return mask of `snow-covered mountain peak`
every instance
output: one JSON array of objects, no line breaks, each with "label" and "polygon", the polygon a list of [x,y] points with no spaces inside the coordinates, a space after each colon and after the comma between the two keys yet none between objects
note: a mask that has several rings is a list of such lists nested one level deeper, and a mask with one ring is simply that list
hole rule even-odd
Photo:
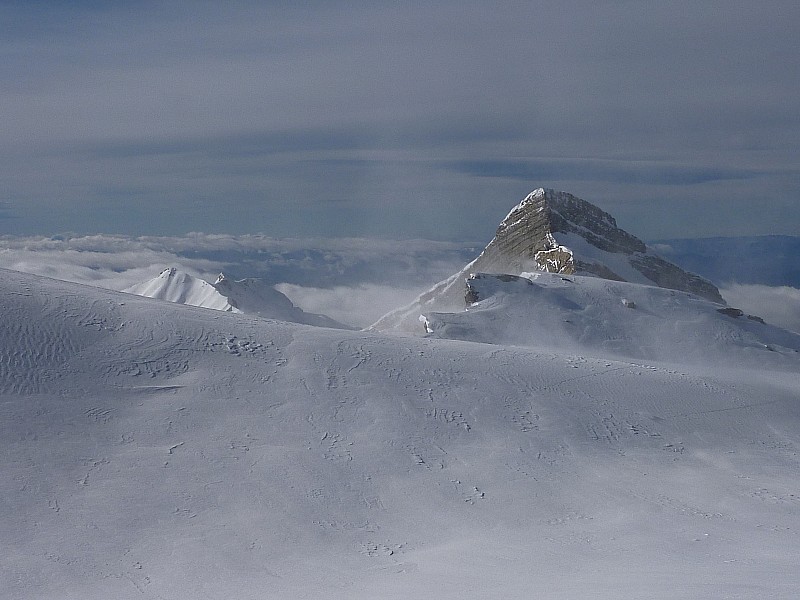
[{"label": "snow-covered mountain peak", "polygon": [[516,214],[521,212],[527,205],[544,196],[547,191],[543,188],[539,188],[533,191],[514,207],[511,210],[501,223],[501,227],[505,224],[510,222]]},{"label": "snow-covered mountain peak", "polygon": [[605,222],[610,226],[616,228],[616,221],[612,216],[593,205],[569,193],[548,188],[538,188],[532,192],[513,208],[501,223],[498,229],[503,229],[517,223],[522,215],[531,208],[537,212],[548,210],[561,214],[573,214],[584,213],[589,214],[594,218]]},{"label": "snow-covered mountain peak", "polygon": [[518,204],[500,224],[493,239],[473,266],[473,270],[498,273],[517,273],[537,270],[569,274],[575,273],[622,281],[627,281],[686,291],[719,303],[724,303],[718,291],[711,283],[676,266],[657,256],[640,239],[618,227],[614,218],[598,207],[567,192],[538,188]]},{"label": "snow-covered mountain peak", "polygon": [[186,282],[188,278],[193,278],[187,273],[180,271],[175,267],[168,267],[163,270],[155,279],[156,279],[162,282],[166,282],[172,280]]},{"label": "snow-covered mountain peak", "polygon": [[133,286],[123,291],[162,300],[221,310],[230,310],[226,300],[215,289],[211,284],[174,267],[170,267],[163,270],[157,277]]},{"label": "snow-covered mountain peak", "polygon": [[413,304],[386,315],[372,327],[379,330],[394,329],[417,330],[419,315],[426,311],[450,311],[463,309],[464,280],[474,272],[518,275],[525,272],[543,272],[586,275],[614,281],[622,281],[666,288],[687,292],[723,305],[724,300],[715,286],[703,278],[688,272],[656,255],[642,240],[618,227],[614,218],[598,207],[567,192],[538,188],[529,194],[511,210],[499,225],[493,238],[479,256],[458,273],[443,281],[417,299]]}]

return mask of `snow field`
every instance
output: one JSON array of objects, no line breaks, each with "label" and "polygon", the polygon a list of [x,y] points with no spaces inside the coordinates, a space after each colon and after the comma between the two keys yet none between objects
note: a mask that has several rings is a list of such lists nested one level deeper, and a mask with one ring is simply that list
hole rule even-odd
[{"label": "snow field", "polygon": [[796,370],[743,358],[728,366],[593,357],[586,353],[322,329],[177,305],[5,271],[0,291],[0,383],[0,536],[5,550],[0,561],[0,597],[13,598],[375,598],[437,597],[794,598],[800,588],[796,559],[800,543],[799,387]]}]

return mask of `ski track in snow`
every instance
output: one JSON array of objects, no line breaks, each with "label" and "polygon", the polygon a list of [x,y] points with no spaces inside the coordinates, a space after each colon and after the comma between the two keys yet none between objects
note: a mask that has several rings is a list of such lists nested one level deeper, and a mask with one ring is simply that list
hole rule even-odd
[{"label": "ski track in snow", "polygon": [[4,271],[0,341],[0,455],[2,459],[0,598],[300,598],[515,597],[716,598],[794,598],[800,589],[795,557],[800,547],[800,410],[797,372],[758,365],[740,369],[625,361],[551,351],[321,329],[172,305]]}]

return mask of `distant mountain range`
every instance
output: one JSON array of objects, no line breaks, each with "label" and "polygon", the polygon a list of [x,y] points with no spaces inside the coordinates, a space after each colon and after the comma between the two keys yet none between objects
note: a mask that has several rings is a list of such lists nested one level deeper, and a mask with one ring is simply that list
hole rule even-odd
[{"label": "distant mountain range", "polygon": [[670,239],[651,241],[651,246],[660,254],[684,268],[699,274],[720,286],[731,283],[800,287],[800,237],[774,235],[753,237],[724,237],[689,239]]}]

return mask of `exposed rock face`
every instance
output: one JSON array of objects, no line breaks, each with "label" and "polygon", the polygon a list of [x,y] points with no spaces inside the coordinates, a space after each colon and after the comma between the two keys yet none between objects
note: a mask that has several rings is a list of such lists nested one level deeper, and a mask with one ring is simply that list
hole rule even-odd
[{"label": "exposed rock face", "polygon": [[517,285],[532,286],[533,282],[527,278],[508,274],[488,275],[481,273],[476,273],[469,276],[466,280],[466,287],[465,300],[468,307],[484,299],[480,286],[476,284],[485,279],[493,279],[505,283],[513,283]]},{"label": "exposed rock face", "polygon": [[[538,270],[569,273],[576,272],[581,266],[580,260],[576,263],[571,250],[567,247],[559,244],[553,233],[574,233],[583,238],[593,246],[606,252],[631,254],[635,252],[646,252],[646,245],[637,238],[618,228],[612,216],[595,206],[570,194],[540,188],[530,194],[508,214],[498,227],[495,236],[475,263],[475,270],[490,272],[518,272]],[[554,265],[551,259],[555,253],[558,257]]]},{"label": "exposed rock face", "polygon": [[731,307],[724,307],[726,308],[717,309],[717,312],[733,318],[739,318],[743,316],[750,320],[755,321],[762,324],[766,324],[763,318],[758,316],[749,314],[745,315],[744,311],[740,309]]},{"label": "exposed rock face", "polygon": [[631,265],[659,287],[674,289],[688,292],[721,304],[725,303],[718,289],[712,283],[697,275],[686,271],[658,256],[651,254],[637,254],[630,256]]},{"label": "exposed rock face", "polygon": [[[607,279],[654,284],[658,286],[692,293],[718,303],[725,303],[716,287],[699,276],[687,272],[650,252],[644,242],[618,227],[614,218],[597,207],[568,193],[539,188],[530,194],[512,210],[499,226],[494,238],[471,267],[471,271],[514,273],[537,270],[569,274],[588,274]],[[627,272],[632,269],[642,278],[615,271],[621,262]],[[583,239],[582,248],[570,247],[576,236]]]},{"label": "exposed rock face", "polygon": [[509,213],[496,230],[495,236],[479,256],[462,270],[423,294],[412,304],[386,315],[371,327],[378,330],[395,329],[414,330],[420,313],[428,311],[444,311],[463,310],[464,282],[471,273],[481,273],[517,275],[539,271],[566,274],[588,275],[611,280],[657,286],[691,293],[720,304],[725,303],[717,288],[705,279],[690,273],[654,254],[641,240],[618,227],[614,218],[597,207],[568,193],[540,188],[531,193]]}]

